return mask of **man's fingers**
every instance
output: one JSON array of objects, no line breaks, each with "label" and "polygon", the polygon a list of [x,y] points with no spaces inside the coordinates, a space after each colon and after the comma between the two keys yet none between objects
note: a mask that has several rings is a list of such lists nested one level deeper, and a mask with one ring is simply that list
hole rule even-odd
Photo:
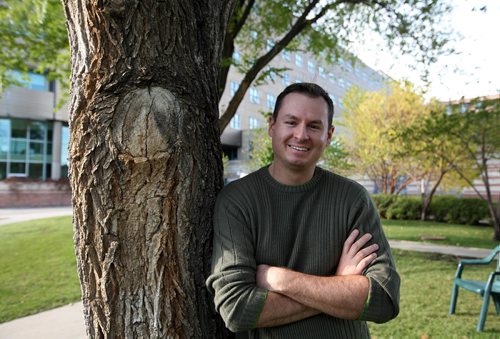
[{"label": "man's fingers", "polygon": [[360,250],[354,257],[360,261],[364,258],[377,251],[379,248],[378,244],[373,244],[371,245],[366,247]]},{"label": "man's fingers", "polygon": [[360,261],[357,266],[357,269],[361,272],[377,257],[377,253],[373,253],[371,254]]},{"label": "man's fingers", "polygon": [[354,229],[350,234],[344,243],[343,252],[346,253],[350,251],[351,247],[356,240],[359,234],[359,230],[358,229]]},{"label": "man's fingers", "polygon": [[372,237],[373,236],[369,233],[367,233],[362,236],[356,241],[354,242],[350,248],[350,252],[351,251],[354,256],[355,254],[355,253],[359,252]]}]

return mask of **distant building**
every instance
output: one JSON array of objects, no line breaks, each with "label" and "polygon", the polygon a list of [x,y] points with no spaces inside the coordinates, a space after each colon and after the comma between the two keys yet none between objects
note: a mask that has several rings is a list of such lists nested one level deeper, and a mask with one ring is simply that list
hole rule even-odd
[{"label": "distant building", "polygon": [[[223,133],[221,139],[224,153],[229,159],[229,164],[227,172],[227,179],[232,180],[248,173],[248,159],[252,136],[252,129],[267,127],[267,122],[261,112],[272,112],[277,96],[287,86],[296,82],[313,82],[319,84],[328,92],[335,106],[334,122],[339,121],[344,109],[343,100],[345,93],[353,86],[357,86],[363,90],[374,91],[384,88],[390,78],[386,75],[370,68],[358,59],[354,66],[350,60],[339,59],[337,65],[332,65],[325,62],[319,62],[317,57],[301,52],[289,52],[285,50],[270,63],[270,67],[277,69],[289,69],[280,76],[271,73],[268,77],[267,83],[256,87],[252,87],[248,90],[235,115]],[[231,68],[220,104],[221,114],[225,109],[229,101],[238,88],[239,83],[243,76],[237,72],[236,68]],[[342,126],[336,126],[335,134],[338,135],[344,132]],[[237,50],[232,57],[237,62],[240,55]]]},{"label": "distant building", "polygon": [[[25,77],[12,72],[25,86],[7,88],[0,98],[0,207],[28,205],[58,205],[70,203],[69,185],[67,185],[69,128],[68,123],[69,114],[67,108],[55,109],[62,94],[56,81],[50,81],[43,75],[32,73]],[[334,122],[338,120],[343,110],[342,100],[346,91],[354,84],[365,90],[377,90],[385,86],[388,77],[366,66],[360,61],[353,67],[350,61],[339,60],[338,64],[334,66],[319,62],[313,57],[305,53],[284,51],[271,62],[272,67],[290,69],[281,75],[270,74],[267,84],[250,88],[235,115],[221,137],[224,153],[229,157],[232,170],[229,174],[233,179],[247,173],[246,163],[253,129],[267,127],[267,122],[260,111],[272,111],[278,94],[288,85],[294,82],[316,82],[329,92],[335,106]],[[233,67],[229,73],[227,83],[219,106],[222,113],[237,87],[242,76]],[[234,59],[238,59],[239,53],[235,52]],[[337,128],[336,133],[341,132],[341,128]]]}]

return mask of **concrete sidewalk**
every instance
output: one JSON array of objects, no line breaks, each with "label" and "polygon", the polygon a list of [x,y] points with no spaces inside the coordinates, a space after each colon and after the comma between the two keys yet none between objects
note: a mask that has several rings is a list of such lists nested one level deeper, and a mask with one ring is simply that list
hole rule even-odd
[{"label": "concrete sidewalk", "polygon": [[[82,302],[79,302],[8,322],[0,324],[0,339],[81,339],[86,338],[86,332],[84,323],[83,308]],[[490,250],[482,249],[457,247],[426,243],[405,241],[399,241],[389,240],[391,248],[423,252],[439,253],[463,257],[482,258],[489,254]],[[71,215],[72,212],[71,207],[61,207],[59,208],[9,209],[0,209],[0,225],[15,222],[64,215]]]},{"label": "concrete sidewalk", "polygon": [[18,222],[51,217],[60,216],[72,215],[72,206],[65,206],[63,207],[53,207],[31,208],[7,208],[9,209],[0,208],[0,226],[3,225]]}]

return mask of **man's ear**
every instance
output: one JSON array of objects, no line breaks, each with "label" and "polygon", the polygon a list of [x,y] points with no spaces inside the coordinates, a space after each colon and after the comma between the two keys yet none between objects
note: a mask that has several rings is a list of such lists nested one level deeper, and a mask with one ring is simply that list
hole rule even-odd
[{"label": "man's ear", "polygon": [[335,128],[335,127],[332,123],[332,125],[329,129],[328,127],[327,136],[327,141],[328,145],[330,144]]},{"label": "man's ear", "polygon": [[272,115],[268,118],[268,134],[272,139],[272,130],[274,126],[275,122],[275,121]]}]

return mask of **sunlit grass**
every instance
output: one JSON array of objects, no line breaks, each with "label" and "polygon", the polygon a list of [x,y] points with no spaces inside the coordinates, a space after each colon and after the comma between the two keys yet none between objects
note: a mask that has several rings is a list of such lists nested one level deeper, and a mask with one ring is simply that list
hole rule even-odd
[{"label": "sunlit grass", "polygon": [[0,226],[0,322],[35,313],[80,300],[80,288],[76,268],[76,261],[73,244],[73,231],[71,223],[71,217],[57,217]]},{"label": "sunlit grass", "polygon": [[475,226],[450,224],[426,221],[426,222],[410,220],[382,220],[384,231],[388,239],[395,240],[421,241],[421,236],[440,236],[446,238],[443,240],[424,240],[428,242],[447,245],[467,247],[492,248],[500,244],[500,242],[493,240],[493,228],[486,226]]},{"label": "sunlit grass", "polygon": [[[494,304],[490,302],[489,312],[486,320],[485,331],[479,334],[475,331],[482,302],[482,300],[478,295],[462,290],[459,293],[455,315],[448,315],[453,281],[457,265],[457,260],[449,256],[394,250],[396,265],[402,279],[401,290],[400,313],[397,318],[386,324],[369,324],[372,336],[378,338],[470,338],[474,337],[485,338],[500,338],[500,316],[496,314]],[[489,272],[494,271],[495,267],[494,264],[484,267],[465,267],[463,278],[485,280],[488,276]]]}]

